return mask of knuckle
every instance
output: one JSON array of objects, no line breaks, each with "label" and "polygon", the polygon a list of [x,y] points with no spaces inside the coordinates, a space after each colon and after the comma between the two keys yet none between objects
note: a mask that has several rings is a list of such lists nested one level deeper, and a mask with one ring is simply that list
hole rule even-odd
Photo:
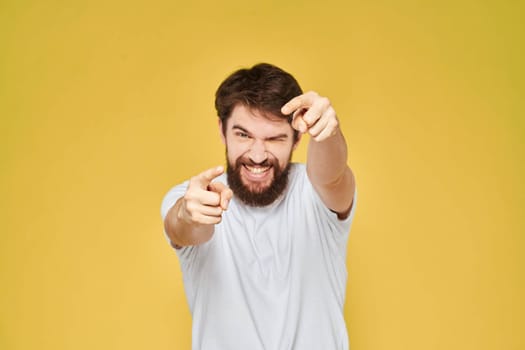
[{"label": "knuckle", "polygon": [[330,100],[326,97],[320,97],[319,100],[321,104],[325,107],[329,107],[330,105]]},{"label": "knuckle", "polygon": [[192,215],[196,212],[197,206],[194,201],[190,201],[186,203],[186,210]]},{"label": "knuckle", "polygon": [[187,201],[187,203],[192,201],[194,197],[193,194],[194,193],[190,190],[189,190],[184,194],[183,199],[186,203]]},{"label": "knuckle", "polygon": [[330,119],[331,120],[336,121],[334,122],[339,123],[337,116],[335,112],[336,111],[330,110],[332,111],[328,111],[328,116]]},{"label": "knuckle", "polygon": [[213,197],[211,198],[213,206],[214,205],[218,205],[220,202],[220,195],[217,193],[213,193]]},{"label": "knuckle", "polygon": [[316,97],[317,96],[319,96],[318,93],[312,90],[309,91],[305,94]]}]

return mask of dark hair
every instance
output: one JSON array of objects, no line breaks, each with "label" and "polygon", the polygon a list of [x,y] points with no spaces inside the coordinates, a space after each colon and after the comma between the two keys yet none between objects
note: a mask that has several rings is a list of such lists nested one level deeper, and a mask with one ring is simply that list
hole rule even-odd
[{"label": "dark hair", "polygon": [[[236,71],[223,81],[216,92],[215,105],[218,115],[222,122],[224,133],[226,129],[226,123],[236,105],[240,104],[252,109],[258,110],[264,114],[270,114],[288,120],[291,124],[291,116],[287,116],[281,113],[281,107],[285,105],[288,101],[297,96],[303,93],[297,81],[292,75],[273,65],[266,63],[260,63],[248,69],[241,69]],[[297,140],[298,136],[298,131],[294,129],[294,139]]]}]

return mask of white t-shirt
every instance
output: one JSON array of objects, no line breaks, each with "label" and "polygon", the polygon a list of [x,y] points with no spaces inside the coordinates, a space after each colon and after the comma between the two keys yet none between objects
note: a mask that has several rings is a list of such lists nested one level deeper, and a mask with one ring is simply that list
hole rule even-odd
[{"label": "white t-shirt", "polygon": [[[318,350],[349,349],[348,338],[343,313],[343,308],[347,278],[346,261],[346,249],[350,228],[355,212],[357,196],[356,192],[350,214],[347,219],[341,220],[324,205],[309,181],[304,164],[292,164],[288,185],[284,194],[269,206],[260,208],[247,206],[234,197],[210,240],[204,244],[177,249],[183,274],[185,291],[193,320],[193,350],[206,350],[313,349]],[[163,219],[174,204],[187,190],[188,181],[171,189],[163,200],[161,211]],[[226,177],[223,173],[217,180],[226,183]]]}]

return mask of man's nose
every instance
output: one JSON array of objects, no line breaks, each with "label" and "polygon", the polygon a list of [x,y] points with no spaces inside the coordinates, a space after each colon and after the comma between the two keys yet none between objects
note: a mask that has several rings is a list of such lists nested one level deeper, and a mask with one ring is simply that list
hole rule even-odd
[{"label": "man's nose", "polygon": [[263,163],[267,158],[267,154],[265,145],[264,141],[256,140],[255,139],[250,150],[249,157],[251,161],[257,164]]}]

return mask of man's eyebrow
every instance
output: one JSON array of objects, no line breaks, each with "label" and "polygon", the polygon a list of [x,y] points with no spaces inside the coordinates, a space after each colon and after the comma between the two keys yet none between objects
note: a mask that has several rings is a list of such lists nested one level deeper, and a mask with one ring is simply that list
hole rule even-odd
[{"label": "man's eyebrow", "polygon": [[250,132],[243,127],[237,124],[234,124],[232,127],[232,129],[238,129],[247,134],[251,134]]}]

